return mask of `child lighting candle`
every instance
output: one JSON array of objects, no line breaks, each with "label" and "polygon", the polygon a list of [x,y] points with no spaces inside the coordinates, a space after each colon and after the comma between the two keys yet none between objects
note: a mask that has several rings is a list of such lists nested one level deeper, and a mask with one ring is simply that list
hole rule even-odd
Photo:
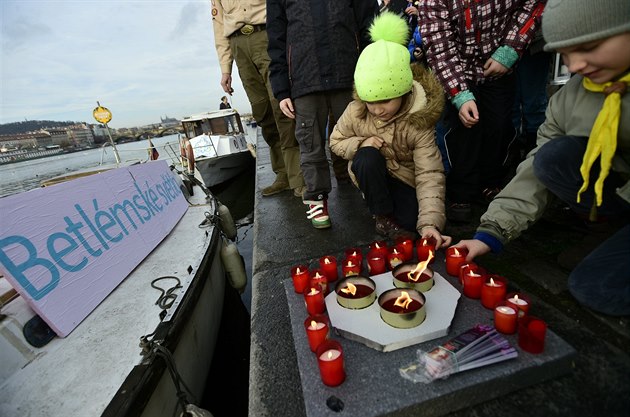
[{"label": "child lighting candle", "polygon": [[430,262],[433,263],[435,259],[436,245],[436,239],[432,238],[422,238],[417,241],[416,246],[416,252],[419,263],[429,258],[429,252],[433,252],[432,253],[434,257],[433,257]]},{"label": "child lighting candle", "polygon": [[414,244],[412,240],[408,238],[402,237],[398,237],[395,241],[396,246],[399,246],[400,250],[403,255],[404,262],[410,261],[413,256],[413,252]]},{"label": "child lighting candle", "polygon": [[465,263],[465,259],[468,253],[468,252],[465,248],[461,248],[449,247],[446,251],[446,270],[448,274],[455,277],[459,277],[460,266]]},{"label": "child lighting candle", "polygon": [[334,340],[329,339],[321,343],[318,347],[316,351],[321,378],[324,384],[330,386],[339,386],[345,379],[346,375],[344,365],[343,351],[340,343]]},{"label": "child lighting candle", "polygon": [[525,316],[528,312],[531,304],[529,299],[526,295],[515,293],[511,293],[506,296],[505,304],[513,308],[518,312],[518,316],[521,317]]},{"label": "child lighting candle", "polygon": [[301,294],[302,294],[308,285],[309,277],[309,271],[307,265],[298,265],[291,268],[291,274],[293,282],[295,292]]},{"label": "child lighting candle", "polygon": [[497,331],[504,334],[512,334],[516,332],[517,321],[517,317],[516,310],[513,308],[504,304],[499,304],[494,310],[494,324]]},{"label": "child lighting candle", "polygon": [[323,257],[319,259],[320,268],[328,278],[328,282],[332,282],[338,280],[337,259],[333,256],[328,255]]},{"label": "child lighting candle", "polygon": [[304,324],[308,340],[309,346],[312,352],[316,352],[319,345],[323,342],[328,339],[329,333],[329,329],[327,317],[323,315],[312,315],[314,316],[309,316],[305,319]]},{"label": "child lighting candle", "polygon": [[506,297],[507,280],[501,276],[495,275],[486,276],[485,281],[481,289],[481,302],[484,307],[489,309],[493,309]]},{"label": "child lighting candle", "polygon": [[307,310],[310,315],[322,314],[325,310],[325,305],[324,294],[319,287],[312,287],[304,292],[304,296]]}]

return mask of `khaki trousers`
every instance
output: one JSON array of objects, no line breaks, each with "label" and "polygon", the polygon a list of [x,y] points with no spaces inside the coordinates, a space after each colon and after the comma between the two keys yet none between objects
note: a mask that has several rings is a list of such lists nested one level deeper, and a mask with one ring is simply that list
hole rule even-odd
[{"label": "khaki trousers", "polygon": [[298,144],[295,137],[295,124],[293,120],[285,116],[280,109],[278,102],[273,95],[269,78],[269,69],[270,59],[267,52],[268,37],[265,30],[250,34],[230,37],[230,45],[239,74],[252,108],[253,117],[261,127],[263,136],[270,149],[270,156],[272,169],[276,174],[276,181],[288,183],[291,188],[304,186],[304,180],[300,168],[300,153]]}]

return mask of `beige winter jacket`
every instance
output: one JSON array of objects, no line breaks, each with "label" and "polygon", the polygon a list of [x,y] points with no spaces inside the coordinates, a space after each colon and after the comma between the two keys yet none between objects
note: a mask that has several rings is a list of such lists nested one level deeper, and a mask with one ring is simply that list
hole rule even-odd
[{"label": "beige winter jacket", "polygon": [[[442,231],[445,224],[444,200],[445,196],[445,176],[441,156],[435,140],[435,126],[443,109],[444,99],[442,87],[432,73],[423,66],[414,64],[412,68],[414,76],[413,90],[404,100],[400,111],[395,117],[384,123],[368,113],[365,103],[356,97],[348,106],[334,128],[330,140],[331,151],[347,160],[351,161],[356,153],[362,141],[372,136],[379,136],[387,144],[379,150],[385,158],[388,171],[390,175],[415,188],[419,206],[419,211],[416,228],[420,232],[423,226],[433,226]],[[353,172],[349,169],[353,182],[357,184]]]}]

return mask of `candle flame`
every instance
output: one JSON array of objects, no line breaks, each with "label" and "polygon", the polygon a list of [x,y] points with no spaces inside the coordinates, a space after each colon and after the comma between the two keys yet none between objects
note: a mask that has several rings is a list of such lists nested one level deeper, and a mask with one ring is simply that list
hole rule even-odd
[{"label": "candle flame", "polygon": [[423,239],[422,242],[422,246],[428,246],[429,244],[428,239]]},{"label": "candle flame", "polygon": [[414,269],[408,272],[408,277],[410,281],[418,281],[423,272],[425,271],[429,263],[433,257],[433,252],[429,250],[429,254],[426,260],[418,263]]},{"label": "candle flame", "polygon": [[347,287],[340,290],[343,292],[347,294],[350,294],[354,296],[356,293],[356,287],[355,285],[351,283],[347,283]]},{"label": "candle flame", "polygon": [[311,288],[309,294],[307,295],[315,295],[319,293],[319,291],[315,288]]},{"label": "candle flame", "polygon": [[394,247],[392,253],[395,254],[399,254],[398,250],[395,248]]},{"label": "candle flame", "polygon": [[406,291],[402,291],[401,294],[396,300],[394,304],[396,306],[402,307],[402,308],[406,309],[410,306],[409,305],[413,300]]},{"label": "candle flame", "polygon": [[320,272],[316,272],[315,277],[317,279],[321,279],[323,276],[318,273]]},{"label": "candle flame", "polygon": [[492,286],[496,286],[496,285],[492,277],[490,279],[490,285]]},{"label": "candle flame", "polygon": [[378,242],[375,242],[375,245],[376,249],[380,249],[381,248]]},{"label": "candle flame", "polygon": [[457,248],[454,248],[454,256],[460,256],[460,254]]},{"label": "candle flame", "polygon": [[300,274],[301,272],[300,268],[298,267],[297,266],[296,273],[296,274]]},{"label": "candle flame", "polygon": [[312,328],[316,328],[317,326],[317,322],[313,320],[311,320],[310,327]]},{"label": "candle flame", "polygon": [[324,257],[324,263],[327,264],[331,264],[331,262],[327,256],[325,259]]},{"label": "candle flame", "polygon": [[355,257],[356,255],[357,257],[357,252],[355,251],[354,250],[351,256]]},{"label": "candle flame", "polygon": [[347,267],[353,267],[354,265],[352,261],[353,260],[348,260],[347,265]]},{"label": "candle flame", "polygon": [[327,354],[328,361],[329,360],[331,360],[332,356],[332,351],[328,351]]}]

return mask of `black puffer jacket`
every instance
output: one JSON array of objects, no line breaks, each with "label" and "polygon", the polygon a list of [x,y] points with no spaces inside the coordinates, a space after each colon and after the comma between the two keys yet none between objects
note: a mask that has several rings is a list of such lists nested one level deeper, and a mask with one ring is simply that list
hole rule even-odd
[{"label": "black puffer jacket", "polygon": [[270,76],[274,96],[279,100],[298,97],[315,92],[352,88],[355,65],[361,51],[369,42],[368,29],[377,11],[377,2],[364,0],[267,0],[267,32],[269,40],[268,52],[271,59]]}]

